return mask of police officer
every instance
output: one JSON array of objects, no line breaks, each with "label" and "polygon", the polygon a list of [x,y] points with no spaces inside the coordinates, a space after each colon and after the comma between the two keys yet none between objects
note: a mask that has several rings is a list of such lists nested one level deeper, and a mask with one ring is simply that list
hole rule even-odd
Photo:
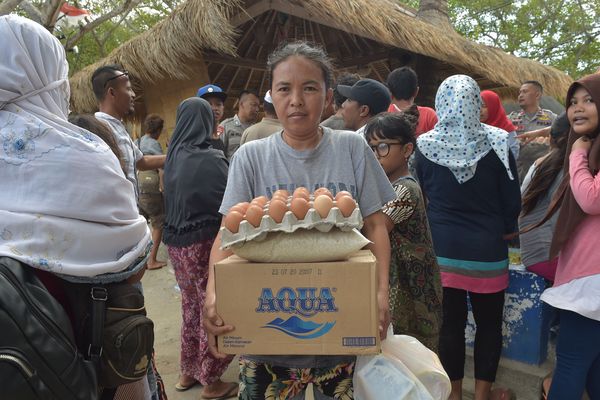
[{"label": "police officer", "polygon": [[230,159],[237,149],[239,148],[242,135],[246,129],[256,122],[259,110],[259,97],[253,93],[245,90],[240,93],[238,108],[238,113],[232,117],[226,119],[219,125],[218,132],[224,143],[226,157]]},{"label": "police officer", "polygon": [[214,118],[214,130],[211,136],[211,143],[213,148],[223,151],[225,151],[225,147],[219,135],[219,131],[218,127],[224,114],[224,103],[228,95],[218,86],[209,84],[200,88],[197,93],[197,96],[202,98],[208,101],[213,112]]},{"label": "police officer", "polygon": [[[548,127],[550,127],[556,116],[552,111],[540,108],[540,101],[543,94],[543,86],[538,81],[528,80],[522,84],[519,91],[518,100],[521,110],[510,113],[508,117],[516,127],[518,135],[523,133]],[[542,156],[548,153],[550,146],[546,143],[529,143],[522,144],[517,162],[520,181],[524,178],[533,162]]]}]

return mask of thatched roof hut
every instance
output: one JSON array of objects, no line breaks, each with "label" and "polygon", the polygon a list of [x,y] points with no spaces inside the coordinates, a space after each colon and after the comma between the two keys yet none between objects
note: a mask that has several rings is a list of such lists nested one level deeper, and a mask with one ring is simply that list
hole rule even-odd
[{"label": "thatched roof hut", "polygon": [[308,40],[322,45],[332,57],[338,70],[355,71],[365,76],[384,81],[390,71],[402,65],[411,65],[419,74],[421,90],[417,102],[431,104],[439,83],[449,75],[463,73],[473,76],[483,89],[493,89],[507,96],[513,96],[523,80],[536,79],[544,85],[546,94],[557,97],[564,96],[571,80],[566,74],[537,62],[512,56],[498,49],[475,43],[462,37],[445,24],[432,25],[416,17],[416,11],[390,0],[189,0],[171,15],[149,30],[121,46],[104,59],[80,71],[71,78],[73,109],[79,112],[91,112],[97,107],[90,85],[91,73],[100,65],[117,62],[130,72],[138,98],[138,116],[154,111],[165,116],[167,130],[174,125],[174,111],[179,101],[195,94],[198,87],[210,82],[223,87],[230,95],[226,107],[230,113],[239,92],[244,89],[252,89],[262,94],[267,90],[266,57],[282,40]]}]

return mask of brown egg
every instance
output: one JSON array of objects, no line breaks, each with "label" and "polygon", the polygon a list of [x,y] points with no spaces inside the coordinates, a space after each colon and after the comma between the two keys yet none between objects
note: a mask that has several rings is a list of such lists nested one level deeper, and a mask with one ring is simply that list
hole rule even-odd
[{"label": "brown egg", "polygon": [[322,218],[326,218],[330,211],[333,206],[333,201],[330,197],[325,194],[321,194],[315,198],[314,203],[314,208],[317,212]]},{"label": "brown egg", "polygon": [[346,191],[341,191],[336,194],[335,199],[336,201],[340,199],[342,197],[348,197],[352,198],[352,194],[350,192]]},{"label": "brown egg", "polygon": [[253,199],[250,204],[255,204],[261,207],[264,207],[268,201],[268,198],[265,196],[260,196]]},{"label": "brown egg", "polygon": [[240,222],[244,219],[243,214],[237,211],[230,211],[227,215],[224,220],[224,225],[226,229],[233,233],[237,233],[239,229]]},{"label": "brown egg", "polygon": [[310,193],[306,188],[302,187],[298,187],[294,192],[292,198],[294,199],[299,197],[303,198],[308,201],[310,198]]},{"label": "brown egg", "polygon": [[352,197],[347,196],[343,196],[336,200],[336,204],[340,211],[344,217],[348,217],[352,214],[356,207],[356,203]]},{"label": "brown egg", "polygon": [[270,202],[268,213],[271,218],[277,223],[281,223],[285,214],[288,210],[287,204],[285,202],[278,199],[275,199]]},{"label": "brown egg", "polygon": [[288,197],[281,193],[277,193],[275,194],[274,194],[271,200],[280,200],[286,203],[287,203],[288,199]]},{"label": "brown egg", "polygon": [[333,201],[333,196],[330,191],[326,188],[324,187],[323,187],[316,189],[314,192],[314,196],[315,198],[319,196],[320,195],[326,195],[332,199]]},{"label": "brown egg", "polygon": [[281,189],[274,192],[273,197],[280,195],[286,198],[289,197],[289,192],[286,190]]},{"label": "brown egg", "polygon": [[229,211],[236,211],[242,214],[244,216],[247,210],[250,205],[250,203],[246,202],[242,202],[244,203],[239,203],[232,207],[231,207]]},{"label": "brown egg", "polygon": [[305,217],[310,208],[307,200],[301,197],[297,197],[292,200],[290,207],[290,209],[294,215],[295,215],[298,220],[303,220]]},{"label": "brown egg", "polygon": [[264,212],[261,206],[254,204],[255,205],[250,205],[247,210],[245,216],[246,221],[248,221],[252,226],[256,227],[260,226],[261,221],[264,214]]}]

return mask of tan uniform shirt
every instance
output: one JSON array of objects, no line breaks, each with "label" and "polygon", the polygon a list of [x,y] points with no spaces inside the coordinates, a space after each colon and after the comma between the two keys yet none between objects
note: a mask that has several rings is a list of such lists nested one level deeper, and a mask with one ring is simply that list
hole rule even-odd
[{"label": "tan uniform shirt", "polygon": [[260,122],[256,124],[251,126],[244,131],[241,139],[240,146],[247,142],[254,140],[265,138],[278,131],[282,130],[283,128],[279,120],[265,117]]},{"label": "tan uniform shirt", "polygon": [[226,156],[229,160],[238,148],[239,148],[242,135],[245,130],[253,124],[245,124],[241,122],[237,114],[232,117],[226,119],[221,122],[218,128],[218,132],[224,144],[225,149],[224,152]]},{"label": "tan uniform shirt", "polygon": [[[551,126],[556,116],[552,111],[539,108],[537,112],[531,116],[523,111],[515,111],[509,114],[508,117],[516,128],[517,135],[539,129],[545,128]],[[522,182],[532,164],[539,158],[548,153],[549,149],[549,145],[544,143],[537,143],[534,142],[526,144],[521,144],[519,155],[517,162],[517,166],[520,182]]]}]

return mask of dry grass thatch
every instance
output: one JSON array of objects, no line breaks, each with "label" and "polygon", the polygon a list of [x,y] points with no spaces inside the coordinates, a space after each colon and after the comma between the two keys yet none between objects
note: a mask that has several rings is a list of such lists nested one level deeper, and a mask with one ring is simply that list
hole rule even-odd
[{"label": "dry grass thatch", "polygon": [[203,49],[209,49],[226,54],[235,55],[235,30],[229,23],[232,12],[240,7],[240,0],[188,0],[174,11],[174,13],[157,24],[151,29],[130,40],[110,53],[107,57],[81,70],[70,79],[72,96],[71,102],[77,112],[90,112],[97,108],[90,81],[93,71],[100,66],[113,63],[121,64],[135,79],[144,83],[151,83],[165,78],[186,79],[192,70],[188,65],[200,56]]},{"label": "dry grass thatch", "polygon": [[[303,7],[309,14],[338,27],[373,38],[382,43],[434,58],[455,66],[459,70],[466,74],[476,74],[504,86],[518,88],[523,80],[536,79],[544,85],[546,94],[557,97],[563,97],[571,81],[570,77],[558,70],[531,60],[515,57],[495,48],[475,43],[460,36],[449,27],[438,27],[408,15],[394,0],[289,0],[292,4]],[[234,55],[234,28],[228,22],[234,13],[242,12],[243,0],[188,0],[175,12],[150,30],[126,43],[114,51],[105,59],[78,72],[71,80],[73,96],[72,103],[77,111],[92,111],[95,107],[95,100],[91,91],[90,78],[94,69],[103,64],[119,62],[145,85],[159,80],[173,78],[186,79],[191,71],[185,68],[186,64],[201,54],[202,49],[209,49],[222,53]]]},{"label": "dry grass thatch", "polygon": [[518,88],[523,80],[534,79],[542,83],[547,94],[557,97],[563,97],[572,81],[569,76],[558,70],[535,61],[510,55],[499,49],[479,44],[466,39],[446,27],[437,27],[418,19],[407,16],[393,0],[344,0],[302,0],[303,6],[311,13],[325,20],[335,21],[338,25],[350,26],[359,34],[366,34],[382,43],[405,49],[415,53],[425,55],[449,63],[465,73],[477,74],[501,85]]}]

